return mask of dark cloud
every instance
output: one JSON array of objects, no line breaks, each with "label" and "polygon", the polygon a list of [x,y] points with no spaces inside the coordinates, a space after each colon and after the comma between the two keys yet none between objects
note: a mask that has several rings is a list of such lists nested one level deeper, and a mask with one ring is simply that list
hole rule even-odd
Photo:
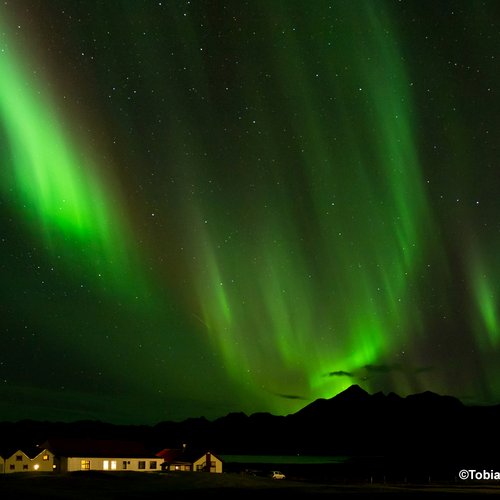
[{"label": "dark cloud", "polygon": [[307,398],[302,397],[302,396],[286,394],[275,394],[278,396],[285,399],[296,400],[307,400]]},{"label": "dark cloud", "polygon": [[331,377],[334,376],[343,377],[341,376],[350,377],[354,377],[354,375],[353,373],[340,370],[341,371],[333,371],[328,373],[327,376]]}]

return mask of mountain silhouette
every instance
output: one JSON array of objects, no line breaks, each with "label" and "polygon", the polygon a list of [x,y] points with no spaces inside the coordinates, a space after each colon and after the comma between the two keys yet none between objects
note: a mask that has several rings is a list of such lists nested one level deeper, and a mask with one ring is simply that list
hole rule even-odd
[{"label": "mountain silhouette", "polygon": [[352,385],[348,388],[330,399],[318,399],[298,411],[295,415],[299,415],[302,416],[317,413],[318,417],[323,417],[327,414],[338,409],[340,405],[346,405],[359,404],[367,401],[371,396],[358,385]]},{"label": "mountain silhouette", "polygon": [[500,406],[467,406],[454,397],[433,393],[428,391],[403,397],[393,393],[385,394],[381,392],[370,394],[357,385],[353,385],[330,399],[318,399],[290,415],[278,416],[267,413],[256,413],[249,416],[242,412],[230,414],[212,421],[203,418],[190,418],[180,422],[162,422],[152,426],[124,426],[92,421],[67,423],[22,421],[18,422],[0,422],[0,441],[5,455],[5,449],[17,449],[43,441],[55,436],[100,438],[141,439],[153,450],[181,447],[185,444],[208,449],[220,454],[279,454],[369,456],[416,457],[452,457],[467,460],[478,457],[494,456],[500,444],[500,439],[496,430],[500,415]]}]

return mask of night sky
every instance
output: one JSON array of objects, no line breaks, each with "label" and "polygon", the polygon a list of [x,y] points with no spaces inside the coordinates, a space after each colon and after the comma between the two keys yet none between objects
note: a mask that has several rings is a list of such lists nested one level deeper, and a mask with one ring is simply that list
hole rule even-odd
[{"label": "night sky", "polygon": [[290,413],[321,397],[329,398],[355,383],[370,392],[393,391],[403,395],[427,390],[459,397],[467,403],[500,403],[500,3],[496,1],[370,1],[356,0],[144,1],[10,0],[0,2],[0,419],[101,420],[118,423],[151,423],[202,416],[212,419],[232,411]]}]

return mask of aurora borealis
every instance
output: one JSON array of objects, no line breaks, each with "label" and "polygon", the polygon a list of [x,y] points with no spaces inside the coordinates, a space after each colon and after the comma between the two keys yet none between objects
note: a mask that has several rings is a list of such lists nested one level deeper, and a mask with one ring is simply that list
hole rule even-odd
[{"label": "aurora borealis", "polygon": [[467,403],[500,403],[500,175],[499,154],[499,7],[497,1],[234,1],[52,1],[21,0],[0,6],[0,135],[1,299],[0,418],[98,419],[116,422],[146,423],[204,415],[211,419],[232,411],[290,413],[321,397],[331,397],[355,382],[369,391],[394,391],[402,395],[427,390],[457,396]]}]

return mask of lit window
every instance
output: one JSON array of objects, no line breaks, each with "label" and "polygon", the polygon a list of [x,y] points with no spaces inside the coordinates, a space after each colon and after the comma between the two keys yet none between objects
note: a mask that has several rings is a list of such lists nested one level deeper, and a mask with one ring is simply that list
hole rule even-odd
[{"label": "lit window", "polygon": [[103,463],[103,468],[104,470],[108,470],[109,468],[109,462],[108,460],[104,460]]},{"label": "lit window", "polygon": [[146,462],[144,461],[139,461],[138,464],[138,469],[146,469]]},{"label": "lit window", "polygon": [[81,460],[81,470],[90,470],[90,460]]},{"label": "lit window", "polygon": [[34,470],[38,470],[39,468],[39,464],[35,464],[34,466]]},{"label": "lit window", "polygon": [[111,461],[111,470],[116,470],[117,466],[117,464],[116,460],[112,460],[114,461]]},{"label": "lit window", "polygon": [[44,454],[43,456],[43,460],[46,461],[50,460],[49,459],[49,455],[48,454]]}]

